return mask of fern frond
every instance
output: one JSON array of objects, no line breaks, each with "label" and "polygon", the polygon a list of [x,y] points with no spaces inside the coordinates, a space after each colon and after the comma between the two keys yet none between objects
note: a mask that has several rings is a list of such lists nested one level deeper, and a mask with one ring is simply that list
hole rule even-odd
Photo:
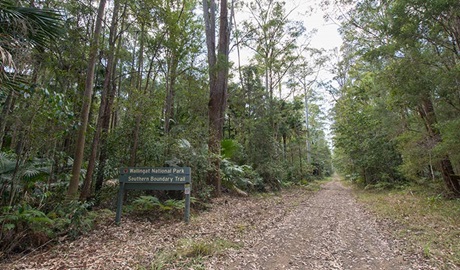
[{"label": "fern frond", "polygon": [[29,179],[34,177],[40,174],[40,171],[33,167],[30,167],[25,169],[22,175],[24,176],[22,177],[28,178],[29,178]]},{"label": "fern frond", "polygon": [[2,152],[0,152],[0,174],[3,174],[8,173],[14,171],[16,164],[13,160],[9,159],[6,153]]}]

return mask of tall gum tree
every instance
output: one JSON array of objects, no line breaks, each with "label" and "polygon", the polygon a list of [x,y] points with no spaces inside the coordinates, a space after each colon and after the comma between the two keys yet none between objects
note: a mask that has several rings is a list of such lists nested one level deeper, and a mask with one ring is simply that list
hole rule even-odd
[{"label": "tall gum tree", "polygon": [[210,97],[208,106],[209,118],[209,134],[208,145],[210,157],[210,161],[212,168],[209,172],[207,182],[214,187],[214,196],[221,196],[221,176],[219,171],[220,165],[220,158],[221,142],[223,135],[224,117],[227,104],[227,100],[229,65],[229,49],[231,29],[231,20],[232,16],[229,16],[229,8],[233,13],[233,1],[230,7],[227,0],[220,1],[219,24],[219,39],[216,47],[216,18],[217,6],[215,0],[203,0],[203,6],[207,49],[209,76]]},{"label": "tall gum tree", "polygon": [[305,28],[300,22],[290,20],[289,17],[295,10],[286,11],[285,6],[285,2],[273,0],[256,0],[246,5],[249,10],[251,15],[250,19],[243,22],[243,30],[248,33],[244,41],[244,45],[255,53],[254,58],[258,65],[264,72],[264,77],[265,88],[268,93],[269,100],[274,100],[276,88],[280,89],[282,81],[285,76],[291,69],[298,58],[297,50],[299,37],[305,32]]},{"label": "tall gum tree", "polygon": [[99,37],[101,32],[106,2],[106,0],[100,0],[97,15],[95,27],[91,43],[85,85],[85,90],[83,96],[83,102],[80,115],[80,119],[73,165],[72,170],[72,174],[67,193],[68,197],[73,199],[77,194],[79,185],[80,173],[83,161],[84,155],[85,141],[91,102],[93,93],[95,68],[99,43]]},{"label": "tall gum tree", "polygon": [[164,133],[169,136],[172,121],[175,120],[175,108],[174,108],[179,77],[185,73],[190,67],[184,64],[188,57],[197,51],[196,45],[197,43],[197,30],[199,29],[193,11],[196,5],[196,1],[180,1],[176,0],[165,4],[162,8],[162,20],[164,23],[164,48],[166,56],[165,67],[165,79],[166,95],[164,109]]},{"label": "tall gum tree", "polygon": [[[93,185],[93,173],[96,165],[96,161],[100,146],[101,138],[107,131],[106,127],[110,116],[114,93],[113,94],[114,87],[112,87],[112,78],[116,63],[115,56],[116,51],[115,46],[117,39],[118,22],[119,18],[118,17],[120,6],[120,0],[115,0],[112,16],[111,25],[109,31],[109,49],[107,52],[107,65],[105,69],[105,74],[102,93],[95,133],[93,137],[93,140],[84,182],[80,195],[80,199],[84,200],[91,195],[91,189]],[[97,191],[102,185],[102,183],[98,183]]]}]

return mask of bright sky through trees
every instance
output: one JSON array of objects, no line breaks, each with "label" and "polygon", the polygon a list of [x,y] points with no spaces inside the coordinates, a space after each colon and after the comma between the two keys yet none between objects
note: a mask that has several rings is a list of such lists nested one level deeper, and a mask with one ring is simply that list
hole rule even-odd
[{"label": "bright sky through trees", "polygon": [[297,20],[303,21],[306,28],[310,30],[313,28],[317,29],[317,33],[311,38],[311,46],[315,48],[323,48],[328,50],[340,47],[342,40],[338,32],[338,25],[331,21],[326,21],[325,17],[329,11],[322,7],[320,5],[321,0],[295,0],[286,2],[286,7],[291,9],[295,8],[292,15]]},{"label": "bright sky through trees", "polygon": [[[292,20],[304,22],[303,23],[309,33],[313,30],[317,31],[311,35],[309,42],[309,46],[313,48],[329,51],[340,48],[342,43],[342,39],[338,31],[339,25],[338,25],[332,21],[328,21],[324,18],[332,11],[327,7],[322,7],[321,4],[322,0],[292,0],[290,1],[286,1],[286,12],[290,13],[289,18]],[[250,16],[247,10],[246,10],[236,12],[237,25]],[[250,56],[250,53],[245,51],[241,54],[242,58],[242,64],[245,64]],[[330,79],[332,75],[325,72],[319,77],[323,79]],[[233,59],[237,59],[236,48],[231,51]]]}]

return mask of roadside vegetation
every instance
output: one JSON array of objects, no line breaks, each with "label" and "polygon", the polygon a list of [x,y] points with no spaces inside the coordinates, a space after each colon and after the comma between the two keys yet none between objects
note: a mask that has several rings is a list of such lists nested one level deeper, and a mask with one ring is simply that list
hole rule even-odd
[{"label": "roadside vegetation", "polygon": [[[460,168],[459,89],[460,30],[453,22],[458,21],[460,8],[459,1],[435,1],[399,0],[389,2],[366,0],[357,5],[350,4],[342,16],[341,28],[344,40],[342,59],[337,68],[337,78],[340,86],[335,91],[337,101],[334,107],[334,166],[347,180],[355,185],[359,199],[382,219],[388,221],[395,238],[408,241],[412,249],[432,261],[441,269],[452,269],[460,267],[460,236],[458,228],[460,221]],[[335,4],[347,2],[339,0]]]},{"label": "roadside vegetation", "polygon": [[360,188],[355,185],[355,193],[360,201],[372,212],[376,214],[389,230],[394,238],[407,241],[407,247],[410,252],[421,254],[439,269],[455,269],[460,267],[460,232],[457,225],[460,224],[460,199],[450,199],[443,196],[445,189],[438,183],[434,183],[430,181],[420,183],[407,183],[392,187],[374,187]]}]

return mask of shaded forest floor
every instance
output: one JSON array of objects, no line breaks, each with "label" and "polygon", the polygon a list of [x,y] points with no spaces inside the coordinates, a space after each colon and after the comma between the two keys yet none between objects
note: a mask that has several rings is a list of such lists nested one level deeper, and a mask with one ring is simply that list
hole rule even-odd
[{"label": "shaded forest floor", "polygon": [[350,188],[345,187],[336,179],[316,190],[315,186],[307,187],[297,187],[282,191],[278,194],[268,194],[245,198],[226,196],[215,200],[210,210],[194,216],[189,225],[179,221],[179,217],[166,221],[151,221],[144,219],[123,218],[120,227],[112,223],[102,225],[95,231],[72,242],[64,242],[49,249],[33,253],[9,263],[0,264],[0,269],[441,269],[429,264],[422,255],[415,253],[408,248],[406,243],[391,237],[392,223],[377,220],[356,201]]}]

